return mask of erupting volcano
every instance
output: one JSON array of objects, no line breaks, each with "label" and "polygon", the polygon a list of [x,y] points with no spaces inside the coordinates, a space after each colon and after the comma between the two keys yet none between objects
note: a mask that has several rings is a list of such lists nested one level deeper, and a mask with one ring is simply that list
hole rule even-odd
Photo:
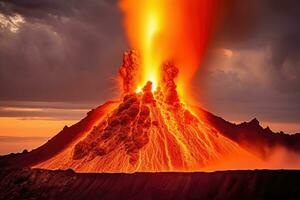
[{"label": "erupting volcano", "polygon": [[120,94],[120,100],[108,102],[88,113],[87,117],[70,128],[66,127],[57,135],[44,145],[28,153],[14,155],[5,157],[0,160],[0,166],[10,166],[42,168],[47,169],[73,169],[78,172],[144,172],[183,171],[188,172],[228,168],[236,169],[237,165],[231,165],[228,163],[245,164],[245,168],[273,167],[264,163],[278,147],[299,152],[299,135],[289,136],[282,134],[274,134],[269,128],[263,129],[256,120],[238,125],[232,124],[201,109],[187,104],[190,100],[189,87],[190,82],[201,63],[214,15],[215,1],[210,0],[192,1],[186,1],[182,0],[174,2],[170,0],[161,1],[155,0],[144,1],[122,0],[120,6],[125,15],[125,26],[130,43],[133,50],[124,53],[122,65],[119,70]]},{"label": "erupting volcano", "polygon": [[136,92],[136,82],[135,75],[139,68],[139,58],[136,52],[132,51],[124,54],[124,61],[120,71],[120,75],[123,79],[123,86],[124,92],[123,101],[106,104],[105,108],[106,112],[98,119],[94,121],[93,128],[89,131],[85,132],[67,148],[57,155],[50,159],[35,166],[35,167],[51,169],[64,169],[71,168],[77,171],[86,172],[124,172],[147,171],[191,171],[200,170],[218,161],[223,160],[231,156],[243,155],[244,151],[234,142],[225,137],[195,114],[181,102],[176,90],[176,85],[174,81],[179,71],[172,62],[165,62],[161,68],[162,79],[155,91],[152,87],[152,82],[147,82],[140,92]]},{"label": "erupting volcano", "polygon": [[[200,62],[208,36],[210,22],[213,9],[213,1],[205,0],[197,3],[189,1],[179,1],[175,3],[168,1],[161,2],[156,0],[141,2],[126,0],[119,3],[125,14],[125,26],[133,48],[139,50],[126,52],[119,73],[123,90],[122,100],[106,105],[104,114],[92,124],[92,129],[83,133],[72,144],[50,159],[35,166],[40,168],[55,169],[64,169],[71,168],[77,171],[86,172],[124,172],[147,171],[191,171],[200,170],[228,157],[243,155],[247,153],[235,143],[221,134],[209,124],[205,122],[182,101],[183,97],[187,97],[188,90],[182,91],[179,96],[177,89],[177,83],[182,88],[187,88],[189,79],[193,76]],[[190,19],[186,17],[188,12],[197,15]],[[173,19],[174,24],[170,23]]]},{"label": "erupting volcano", "polygon": [[[123,22],[129,45],[125,52],[119,52],[115,59],[120,61],[113,77],[114,83],[118,88],[117,96],[87,113],[86,117],[70,127],[66,126],[56,135],[36,149],[0,156],[0,199],[176,199],[295,199],[299,197],[300,171],[291,169],[300,169],[300,133],[291,135],[282,132],[274,133],[269,127],[263,128],[257,119],[239,124],[230,123],[200,107],[194,97],[203,96],[200,101],[213,103],[216,98],[207,98],[206,83],[192,84],[196,74],[204,63],[203,58],[211,57],[210,52],[206,55],[207,49],[221,49],[228,54],[224,63],[223,58],[216,62],[220,67],[217,78],[211,76],[215,71],[203,73],[204,77],[221,86],[221,91],[224,87],[232,89],[222,91],[230,101],[236,100],[236,93],[244,101],[251,101],[254,97],[248,99],[248,95],[253,93],[260,97],[265,88],[278,88],[278,81],[274,79],[262,80],[278,73],[281,82],[297,85],[293,57],[283,57],[276,49],[276,54],[271,54],[271,43],[259,38],[259,49],[253,48],[256,40],[246,39],[252,43],[248,47],[239,36],[250,21],[257,19],[256,14],[244,14],[255,8],[256,12],[263,13],[264,20],[259,20],[257,31],[267,22],[267,32],[249,35],[270,36],[288,53],[288,45],[281,45],[288,40],[280,38],[289,34],[273,35],[281,26],[270,26],[268,14],[280,7],[276,2],[265,2],[259,5],[259,1],[241,2],[242,7],[234,6],[238,1],[198,0],[119,0],[117,5],[109,1],[87,1],[83,6],[74,0],[67,3],[58,0],[41,3],[20,1],[5,1],[0,3],[0,35],[9,39],[0,50],[0,58],[12,56],[13,70],[21,71],[14,79],[29,75],[28,66],[37,71],[37,75],[43,74],[36,68],[44,63],[47,70],[45,74],[54,78],[49,87],[36,87],[36,83],[45,83],[48,79],[42,76],[35,80],[23,79],[11,82],[10,75],[13,71],[0,69],[1,77],[0,83],[9,83],[17,90],[4,88],[4,96],[8,99],[18,99],[15,103],[4,103],[0,108],[0,118],[4,114],[12,117],[13,126],[20,121],[19,116],[31,116],[38,121],[31,126],[25,122],[31,133],[35,126],[60,118],[51,118],[66,111],[77,113],[77,107],[83,103],[94,101],[101,89],[94,94],[94,82],[104,77],[92,77],[98,69],[95,65],[102,58],[111,61],[111,54],[116,48],[98,57],[93,53],[98,53],[104,45],[118,46],[111,37],[102,37],[106,30],[99,37],[95,36],[100,29],[94,27],[95,23],[103,23],[101,27],[110,28],[115,25],[93,6],[101,6],[108,13],[118,6],[124,17]],[[233,33],[240,45],[235,49],[234,45],[208,46],[209,40],[214,39],[220,44],[218,28],[222,27],[224,23],[226,29],[236,29]],[[80,71],[67,76],[59,71],[60,79],[54,74],[55,70],[59,70],[60,63],[67,64],[67,69],[75,64]],[[249,90],[250,78],[244,78],[250,73],[255,73],[254,86],[262,84],[264,88],[256,93]],[[249,63],[242,72],[232,71],[230,65],[247,65],[241,59],[258,59]],[[26,137],[2,137],[5,142],[27,141]],[[83,63],[89,63],[92,70],[81,76]],[[259,67],[249,68],[257,64],[266,64],[268,73],[264,74]],[[276,62],[259,55],[263,50],[269,58],[280,55]],[[24,53],[24,44],[28,45],[33,54]],[[39,44],[41,48],[50,47],[38,57]],[[26,38],[42,39],[32,45]],[[246,18],[245,25],[231,18]],[[229,87],[237,79],[239,90]],[[24,95],[16,92],[26,93],[30,85],[34,92]],[[275,97],[281,100],[288,97],[288,93],[277,97],[277,91]],[[277,5],[264,13],[264,8],[272,4]],[[199,96],[192,89],[196,87],[202,88]],[[248,112],[253,104],[242,104]],[[72,54],[73,47],[79,47],[78,54]],[[10,67],[9,59],[0,62]],[[267,107],[260,112],[270,112],[272,107]],[[222,36],[228,37],[231,32],[226,30]],[[20,87],[17,83],[24,84],[27,80],[30,84]],[[44,88],[50,88],[48,99]],[[274,19],[290,18],[279,15]],[[269,67],[270,63],[274,63],[276,70]],[[283,70],[279,69],[277,62],[281,62]],[[24,133],[22,127],[18,127],[20,134]],[[83,87],[82,80],[90,83]],[[29,102],[24,102],[28,107],[22,107],[24,99]],[[264,99],[265,103],[278,104]],[[82,34],[79,28],[85,29],[86,33]],[[20,68],[24,61],[27,68]],[[224,22],[218,24],[224,14]],[[267,93],[269,99],[274,93]],[[284,108],[298,108],[293,105]],[[265,86],[274,81],[275,85]],[[68,105],[70,109],[60,109]],[[3,122],[11,122],[4,117]],[[219,83],[224,76],[226,81]],[[40,98],[45,101],[36,103]],[[21,60],[15,63],[17,56]],[[207,68],[214,69],[208,63]],[[265,51],[264,42],[268,45]],[[60,2],[63,10],[59,10]],[[11,53],[19,47],[19,51]],[[72,102],[71,106],[64,102]],[[272,110],[270,115],[277,113]],[[52,74],[52,64],[55,69]],[[69,63],[70,58],[75,60]],[[44,24],[46,18],[49,22]],[[57,84],[62,87],[55,88]]]}]

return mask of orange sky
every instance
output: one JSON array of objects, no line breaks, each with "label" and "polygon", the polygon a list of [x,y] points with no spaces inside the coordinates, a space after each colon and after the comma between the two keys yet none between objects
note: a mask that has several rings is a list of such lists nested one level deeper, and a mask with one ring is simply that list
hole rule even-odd
[{"label": "orange sky", "polygon": [[46,119],[24,119],[17,117],[0,117],[0,155],[7,154],[13,152],[20,152],[25,149],[30,150],[34,148],[38,147],[44,143],[50,138],[57,134],[61,130],[62,130],[65,125],[71,126],[73,124],[77,123],[78,120],[53,120],[45,118]]},{"label": "orange sky", "polygon": [[22,119],[18,117],[0,117],[0,134],[2,135],[9,136],[30,137],[34,136],[35,137],[48,137],[53,136],[57,133],[66,125],[70,126],[71,125],[77,122],[79,120],[53,120],[45,118],[46,119]]}]

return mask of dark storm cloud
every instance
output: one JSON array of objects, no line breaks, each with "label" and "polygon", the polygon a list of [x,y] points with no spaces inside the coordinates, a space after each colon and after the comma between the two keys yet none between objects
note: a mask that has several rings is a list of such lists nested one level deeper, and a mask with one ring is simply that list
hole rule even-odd
[{"label": "dark storm cloud", "polygon": [[284,1],[278,0],[225,0],[219,13],[218,20],[219,24],[205,64],[201,72],[199,73],[198,82],[201,86],[202,92],[201,97],[208,106],[220,114],[229,115],[233,118],[243,120],[253,117],[258,117],[263,120],[269,121],[288,122],[300,122],[300,28],[299,24],[300,14],[300,1],[294,0],[288,0]]},{"label": "dark storm cloud", "polygon": [[257,48],[262,46],[269,45],[272,47],[272,64],[276,65],[276,67],[282,66],[284,61],[287,59],[299,59],[300,45],[300,28],[299,24],[300,14],[300,1],[296,0],[288,0],[284,1],[280,0],[246,0],[242,1],[236,0],[224,0],[223,8],[219,13],[219,30],[217,33],[216,41],[220,43],[223,46],[230,48]]},{"label": "dark storm cloud", "polygon": [[51,0],[13,0],[13,1],[0,1],[0,13],[10,19],[9,17],[20,16],[24,19],[24,23],[21,24],[16,32],[11,31],[2,27],[0,31],[1,42],[0,53],[0,89],[1,93],[0,100],[13,101],[60,101],[75,102],[79,101],[90,102],[99,102],[111,97],[115,88],[113,82],[119,66],[122,60],[122,54],[126,47],[125,39],[122,33],[121,17],[115,1],[107,1],[91,0],[83,1],[73,0],[69,1]]},{"label": "dark storm cloud", "polygon": [[[248,48],[250,44],[249,41],[259,41],[263,44],[265,41],[260,41],[262,39],[278,39],[285,36],[299,32],[298,21],[300,15],[299,10],[300,2],[296,0],[288,0],[284,1],[278,0],[246,0],[242,1],[236,0],[223,0],[218,13],[219,29],[218,35],[221,40],[228,45],[237,45],[242,46],[244,43]],[[258,44],[254,43],[253,46]]]}]

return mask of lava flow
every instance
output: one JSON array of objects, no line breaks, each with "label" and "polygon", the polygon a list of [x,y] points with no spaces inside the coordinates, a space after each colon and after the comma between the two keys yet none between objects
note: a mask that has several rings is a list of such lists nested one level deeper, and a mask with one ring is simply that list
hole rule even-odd
[{"label": "lava flow", "polygon": [[220,133],[212,126],[203,120],[200,115],[190,109],[182,100],[187,94],[188,82],[201,62],[201,58],[208,37],[209,27],[214,1],[210,0],[192,1],[188,0],[172,2],[168,0],[160,1],[156,0],[142,1],[123,0],[120,4],[125,14],[125,23],[128,36],[133,48],[138,50],[125,53],[119,73],[123,90],[122,100],[106,104],[104,114],[95,120],[91,129],[83,132],[70,144],[53,157],[34,166],[37,167],[51,169],[65,169],[70,168],[82,172],[131,172],[142,171],[146,172],[171,171],[199,171],[230,158],[248,155],[240,146]]}]

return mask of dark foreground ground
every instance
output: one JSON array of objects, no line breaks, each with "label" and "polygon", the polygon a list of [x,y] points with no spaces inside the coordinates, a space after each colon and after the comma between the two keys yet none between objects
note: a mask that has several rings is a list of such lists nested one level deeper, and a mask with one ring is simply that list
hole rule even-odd
[{"label": "dark foreground ground", "polygon": [[51,171],[35,169],[31,170],[32,169],[0,169],[0,199],[6,200],[15,199],[51,199],[55,200],[66,199],[83,199],[87,200],[96,199],[178,199],[218,199],[222,200],[231,199],[300,199],[300,171],[270,170],[240,171],[230,171],[207,173],[147,173],[125,174],[81,174],[75,173],[71,170],[63,171]]}]

